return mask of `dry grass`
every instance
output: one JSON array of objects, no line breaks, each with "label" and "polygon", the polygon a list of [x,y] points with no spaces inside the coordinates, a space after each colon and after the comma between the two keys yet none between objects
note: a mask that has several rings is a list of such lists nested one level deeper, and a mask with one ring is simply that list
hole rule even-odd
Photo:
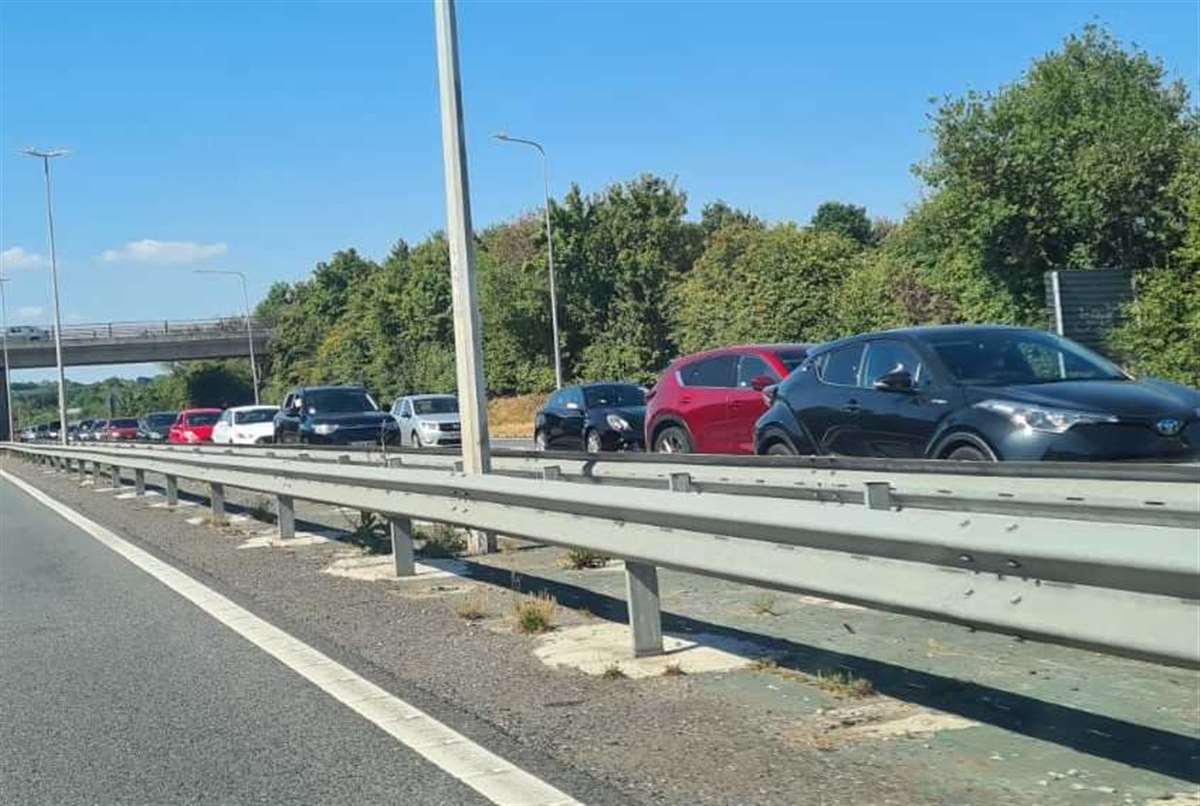
[{"label": "dry grass", "polygon": [[755,598],[751,605],[753,611],[758,615],[765,615],[776,616],[780,614],[776,609],[776,596],[768,594],[763,594]]},{"label": "dry grass", "polygon": [[686,674],[680,662],[674,662],[666,665],[663,669],[662,674],[663,676],[672,677],[684,676]]},{"label": "dry grass", "polygon": [[780,666],[777,660],[768,656],[753,659],[748,668],[753,671],[774,674],[785,679],[799,681],[816,687],[840,699],[861,699],[873,696],[876,692],[870,680],[858,677],[847,671],[819,671],[815,674],[809,674]]},{"label": "dry grass", "polygon": [[601,678],[607,680],[615,680],[627,678],[627,674],[623,670],[618,662],[614,661],[606,667],[601,674]]},{"label": "dry grass", "polygon": [[447,524],[438,523],[419,528],[415,531],[414,538],[423,542],[418,552],[422,557],[431,558],[453,558],[466,550],[466,540],[462,533],[457,529]]},{"label": "dry grass", "polygon": [[500,438],[527,438],[532,436],[534,416],[549,397],[543,393],[493,399],[488,403],[488,427],[490,436]]},{"label": "dry grass", "polygon": [[514,613],[516,620],[516,631],[525,634],[540,634],[553,629],[558,607],[556,600],[547,593],[539,593],[521,597],[514,603]]},{"label": "dry grass", "polygon": [[456,613],[466,621],[478,621],[487,617],[487,598],[482,590],[476,589],[460,599],[456,607]]},{"label": "dry grass", "polygon": [[608,562],[610,557],[584,549],[570,549],[562,559],[562,565],[567,568],[578,570],[604,567]]}]

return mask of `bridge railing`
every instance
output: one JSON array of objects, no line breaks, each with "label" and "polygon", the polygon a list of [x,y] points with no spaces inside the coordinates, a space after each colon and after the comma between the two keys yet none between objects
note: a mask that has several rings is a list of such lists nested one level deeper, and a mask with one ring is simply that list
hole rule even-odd
[{"label": "bridge railing", "polygon": [[[241,315],[222,318],[172,321],[168,320],[94,323],[64,326],[61,330],[61,336],[64,341],[164,338],[174,339],[193,338],[205,338],[223,334],[245,334],[246,320]],[[10,343],[10,347],[35,345],[42,341],[52,341],[54,337],[54,327],[42,328],[42,339],[24,339]],[[270,329],[270,323],[263,319],[251,318],[251,327],[257,333],[264,333]]]}]

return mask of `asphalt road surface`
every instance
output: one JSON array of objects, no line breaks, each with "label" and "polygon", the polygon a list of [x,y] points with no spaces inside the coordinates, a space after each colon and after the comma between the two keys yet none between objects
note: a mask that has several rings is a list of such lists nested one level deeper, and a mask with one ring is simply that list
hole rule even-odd
[{"label": "asphalt road surface", "polygon": [[0,804],[331,803],[480,804],[489,802],[465,784],[447,774],[113,551],[4,480],[0,479]]}]

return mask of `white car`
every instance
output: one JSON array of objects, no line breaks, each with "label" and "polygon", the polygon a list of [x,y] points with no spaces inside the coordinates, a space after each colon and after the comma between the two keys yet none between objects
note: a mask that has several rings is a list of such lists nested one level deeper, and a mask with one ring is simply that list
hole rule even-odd
[{"label": "white car", "polygon": [[18,325],[8,327],[6,335],[7,340],[19,342],[46,341],[50,340],[51,336],[50,331],[36,326]]},{"label": "white car", "polygon": [[400,427],[400,445],[413,447],[445,447],[461,445],[461,427],[457,397],[452,395],[411,395],[395,399],[390,411]]},{"label": "white car", "polygon": [[248,405],[229,408],[222,412],[212,429],[212,442],[218,444],[267,444],[273,442],[274,434],[274,416],[280,410],[276,406]]}]

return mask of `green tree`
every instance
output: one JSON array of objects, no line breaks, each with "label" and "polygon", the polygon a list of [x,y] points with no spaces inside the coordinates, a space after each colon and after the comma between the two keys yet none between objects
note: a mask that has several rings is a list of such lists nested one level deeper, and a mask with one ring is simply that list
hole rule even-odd
[{"label": "green tree", "polygon": [[865,246],[871,242],[873,233],[872,223],[867,216],[865,207],[833,201],[821,203],[809,224],[816,230],[837,233]]}]

